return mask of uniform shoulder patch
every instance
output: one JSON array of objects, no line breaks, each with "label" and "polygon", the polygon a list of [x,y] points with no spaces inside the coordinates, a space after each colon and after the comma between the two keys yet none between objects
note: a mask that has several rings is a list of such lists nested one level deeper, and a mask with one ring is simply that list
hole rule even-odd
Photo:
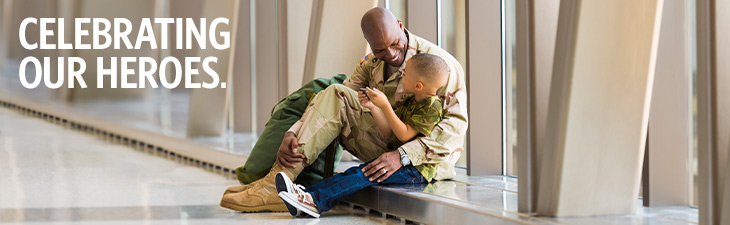
[{"label": "uniform shoulder patch", "polygon": [[360,60],[360,64],[361,64],[367,60],[369,56],[369,54],[367,54],[362,58]]}]

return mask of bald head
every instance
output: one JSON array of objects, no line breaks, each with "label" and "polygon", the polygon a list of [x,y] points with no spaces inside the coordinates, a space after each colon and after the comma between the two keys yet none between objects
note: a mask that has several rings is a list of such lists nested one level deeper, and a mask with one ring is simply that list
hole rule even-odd
[{"label": "bald head", "polygon": [[380,33],[389,29],[398,28],[398,21],[396,17],[388,10],[384,8],[380,7],[376,7],[367,11],[363,16],[361,20],[361,28],[363,32],[366,36],[370,33]]},{"label": "bald head", "polygon": [[375,57],[384,61],[393,66],[401,66],[404,61],[408,40],[404,30],[402,22],[397,19],[389,10],[381,7],[376,7],[367,11],[363,16],[361,20],[361,27],[364,37],[368,42]]}]

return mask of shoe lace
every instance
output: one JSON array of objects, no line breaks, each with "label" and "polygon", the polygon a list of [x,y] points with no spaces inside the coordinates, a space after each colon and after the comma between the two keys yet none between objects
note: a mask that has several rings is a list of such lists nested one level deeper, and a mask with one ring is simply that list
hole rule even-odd
[{"label": "shoe lace", "polygon": [[297,194],[303,193],[306,188],[303,186],[299,184],[293,184],[293,192]]},{"label": "shoe lace", "polygon": [[311,195],[309,193],[302,191],[298,192],[297,191],[298,199],[299,201],[305,203],[305,204],[314,205],[314,203],[308,199],[311,199],[311,197],[309,198],[307,198],[307,195]]}]

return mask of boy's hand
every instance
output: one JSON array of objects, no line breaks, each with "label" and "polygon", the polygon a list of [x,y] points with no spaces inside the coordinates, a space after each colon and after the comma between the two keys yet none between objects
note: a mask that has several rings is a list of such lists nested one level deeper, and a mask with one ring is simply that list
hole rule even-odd
[{"label": "boy's hand", "polygon": [[375,106],[365,93],[361,91],[358,91],[358,99],[361,105],[364,107],[371,109],[375,107]]},{"label": "boy's hand", "polygon": [[382,109],[382,108],[391,107],[389,102],[387,98],[384,93],[379,90],[367,87],[367,95],[370,99],[373,104],[378,107]]}]

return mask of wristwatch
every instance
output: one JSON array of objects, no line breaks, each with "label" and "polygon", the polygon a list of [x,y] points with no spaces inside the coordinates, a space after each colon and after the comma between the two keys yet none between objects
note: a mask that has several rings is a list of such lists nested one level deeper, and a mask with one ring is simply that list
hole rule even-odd
[{"label": "wristwatch", "polygon": [[401,161],[402,166],[406,166],[411,164],[411,160],[410,159],[406,153],[403,149],[400,149],[398,150],[400,155]]}]

